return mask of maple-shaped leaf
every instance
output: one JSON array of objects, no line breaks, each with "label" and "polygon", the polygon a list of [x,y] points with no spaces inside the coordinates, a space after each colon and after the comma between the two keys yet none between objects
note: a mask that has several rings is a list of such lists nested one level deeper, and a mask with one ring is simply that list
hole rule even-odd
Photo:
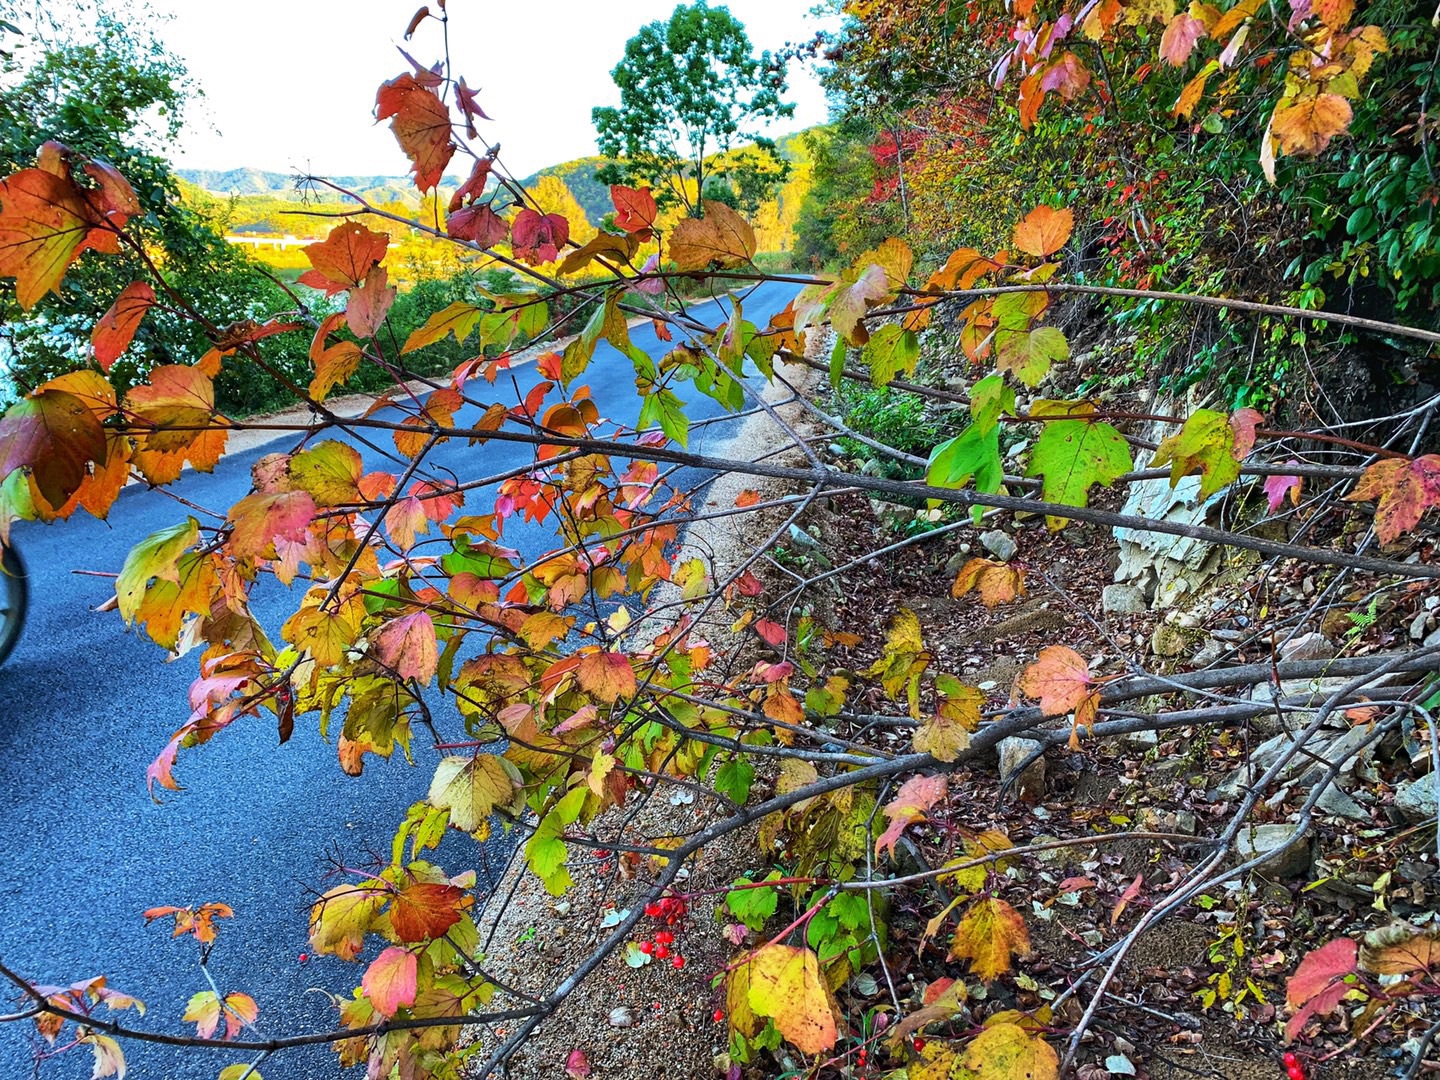
[{"label": "maple-shaped leaf", "polygon": [[1358,965],[1366,971],[1376,975],[1408,975],[1418,972],[1432,972],[1440,968],[1440,929],[1433,927],[1423,929],[1400,921],[1382,928],[1368,932],[1362,941]]},{"label": "maple-shaped leaf", "polygon": [[287,477],[294,486],[310,493],[317,507],[332,507],[361,501],[359,486],[363,470],[363,462],[359,453],[354,447],[336,440],[324,440],[290,457],[286,467]]},{"label": "maple-shaped leaf", "polygon": [[471,139],[478,138],[478,132],[473,121],[477,119],[491,120],[479,104],[476,91],[467,86],[465,79],[462,75],[455,85],[456,95],[456,102],[467,122],[467,133]]},{"label": "maple-shaped leaf", "polygon": [[235,914],[230,906],[221,902],[209,902],[197,908],[170,906],[164,906],[147,909],[141,914],[147,923],[159,918],[174,917],[173,938],[191,934],[202,946],[215,942],[217,931],[214,920],[218,918],[232,918]]},{"label": "maple-shaped leaf", "polygon": [[437,636],[433,620],[429,612],[424,610],[390,620],[378,629],[373,639],[374,653],[381,663],[404,679],[414,679],[426,686],[434,676],[438,662]]},{"label": "maple-shaped leaf", "polygon": [[1174,67],[1180,67],[1185,64],[1198,41],[1206,35],[1205,23],[1188,13],[1180,13],[1170,20],[1162,35],[1159,48],[1159,54],[1162,60]]},{"label": "maple-shaped leaf", "polygon": [[126,1076],[127,1068],[122,1048],[114,1038],[91,1031],[87,1031],[76,1039],[77,1044],[90,1046],[94,1057],[91,1080],[102,1080],[106,1077],[114,1076],[121,1080]]},{"label": "maple-shaped leaf", "polygon": [[724,269],[739,267],[753,259],[757,249],[757,240],[753,229],[747,221],[726,204],[711,200],[704,200],[702,218],[687,218],[676,224],[669,237],[668,255],[680,270],[704,270],[713,263]]},{"label": "maple-shaped leaf", "polygon": [[253,494],[242,499],[232,507],[227,518],[231,531],[227,549],[237,558],[253,560],[277,558],[276,543],[302,543],[307,539],[309,527],[316,515],[316,503],[307,491],[289,491],[271,494]]},{"label": "maple-shaped leaf", "polygon": [[[1133,468],[1129,446],[1120,432],[1108,423],[1077,419],[1047,421],[1033,449],[1026,473],[1027,477],[1043,476],[1042,494],[1045,501],[1083,507],[1088,504],[1088,490],[1097,483],[1108,486]],[[1067,518],[1048,517],[1047,522],[1052,531],[1062,528]]]},{"label": "maple-shaped leaf", "polygon": [[233,991],[226,994],[223,1003],[224,1014],[226,1026],[225,1039],[232,1039],[239,1035],[245,1028],[253,1025],[258,1018],[259,1006],[251,996],[242,992]]},{"label": "maple-shaped leaf", "polygon": [[984,1030],[965,1047],[961,1064],[978,1080],[1058,1080],[1060,1063],[1057,1052],[1041,1037],[1033,1035],[1022,1026],[1014,1023],[988,1023]]},{"label": "maple-shaped leaf", "polygon": [[1294,1014],[1286,1024],[1286,1042],[1293,1041],[1311,1017],[1325,1015],[1335,1008],[1352,987],[1352,976],[1357,975],[1358,943],[1350,938],[1338,938],[1305,955],[1294,974],[1286,983],[1286,1005]]},{"label": "maple-shaped leaf", "polygon": [[119,612],[128,624],[134,624],[147,584],[153,577],[178,583],[177,565],[182,554],[198,540],[198,521],[191,517],[182,522],[154,533],[131,549],[116,581],[116,592]]},{"label": "maple-shaped leaf", "polygon": [[137,428],[151,428],[138,437],[137,464],[152,482],[165,482],[178,477],[183,460],[188,459],[196,470],[211,472],[223,452],[228,436],[224,420],[215,413],[213,378],[197,368],[181,365],[166,365],[150,369],[149,382],[132,388],[124,400],[124,412],[138,421]]},{"label": "maple-shaped leaf", "polygon": [[353,220],[340,225],[331,230],[325,239],[302,249],[313,268],[300,276],[299,282],[330,295],[359,286],[385,257],[390,240],[388,234],[373,231]]},{"label": "maple-shaped leaf", "polygon": [[1239,477],[1241,454],[1237,454],[1235,434],[1230,417],[1218,411],[1203,408],[1195,410],[1187,419],[1179,432],[1164,439],[1157,448],[1151,466],[1156,467],[1166,464],[1171,466],[1170,485],[1174,487],[1182,476],[1198,473],[1201,477],[1199,495],[1204,500]]},{"label": "maple-shaped leaf", "polygon": [[554,262],[558,257],[559,250],[568,242],[570,229],[568,220],[560,214],[542,214],[530,208],[524,208],[517,213],[511,225],[511,241],[513,251],[516,257],[532,265],[538,265]]},{"label": "maple-shaped leaf", "polygon": [[448,335],[453,334],[457,343],[463,345],[486,312],[483,308],[461,301],[456,301],[428,318],[425,324],[410,334],[401,350],[403,355],[443,340]]},{"label": "maple-shaped leaf", "polygon": [[342,600],[337,606],[322,608],[319,603],[325,597],[322,590],[317,596],[312,595],[303,606],[288,619],[282,628],[282,638],[295,645],[296,649],[309,654],[321,667],[331,667],[340,664],[359,635],[362,622],[366,613],[362,598],[355,594]]},{"label": "maple-shaped leaf", "polygon": [[0,419],[0,479],[17,469],[28,468],[36,489],[44,500],[55,509],[62,508],[86,481],[91,462],[104,466],[108,451],[106,433],[95,413],[85,400],[67,391],[51,389],[41,391],[16,403]]},{"label": "maple-shaped leaf", "polygon": [[68,267],[83,249],[87,236],[98,219],[81,191],[69,178],[41,169],[25,169],[0,182],[0,276],[15,277],[16,298],[22,309],[28,311],[50,290],[57,291]]},{"label": "maple-shaped leaf", "polygon": [[880,678],[884,688],[892,700],[897,700],[903,689],[907,693],[912,717],[919,720],[918,693],[919,679],[930,663],[931,655],[924,647],[919,619],[912,610],[901,608],[887,628],[884,650],[881,656],[864,674]]},{"label": "maple-shaped leaf", "polygon": [[401,148],[410,160],[418,189],[425,192],[437,186],[455,150],[448,107],[433,89],[426,86],[413,74],[405,73],[382,85],[377,94],[377,121],[391,119],[391,128]]},{"label": "maple-shaped leaf", "polygon": [[346,960],[356,960],[363,947],[365,934],[371,930],[379,913],[384,894],[372,888],[363,888],[357,885],[343,884],[330,889],[312,906],[309,937],[315,952],[332,954]]},{"label": "maple-shaped leaf", "polygon": [[916,752],[929,753],[938,761],[953,762],[970,743],[970,734],[980,723],[980,710],[985,701],[985,695],[977,689],[963,684],[952,676],[943,675],[936,678],[937,710],[918,727],[913,737],[913,745]]},{"label": "maple-shaped leaf", "polygon": [[471,171],[465,182],[452,194],[447,210],[452,214],[468,204],[472,204],[484,194],[495,160],[488,156],[476,159]]},{"label": "maple-shaped leaf", "polygon": [[977,590],[984,605],[990,609],[1025,595],[1024,570],[1011,565],[976,557],[968,560],[959,572],[951,587],[951,597],[958,599],[973,590]]},{"label": "maple-shaped leaf", "polygon": [[175,566],[175,581],[157,579],[146,590],[134,619],[135,624],[145,623],[146,632],[157,644],[172,651],[177,648],[180,631],[187,616],[193,614],[210,614],[215,596],[220,592],[221,582],[214,559],[206,553],[189,552],[180,556]]},{"label": "maple-shaped leaf", "polygon": [[351,289],[346,309],[347,326],[359,338],[373,337],[377,334],[397,296],[398,289],[388,283],[388,271],[381,265],[372,269],[361,286]]},{"label": "maple-shaped leaf", "polygon": [[1269,130],[1278,145],[1281,155],[1313,156],[1323,152],[1334,137],[1347,131],[1353,115],[1350,103],[1342,96],[1332,93],[1322,93],[1312,97],[1278,104],[1271,119]]},{"label": "maple-shaped leaf", "polygon": [[930,809],[943,798],[947,789],[947,781],[944,775],[912,777],[903,784],[895,798],[882,808],[889,821],[887,828],[876,842],[876,856],[889,852],[893,855],[895,845],[906,827],[923,816]]},{"label": "maple-shaped leaf", "polygon": [[647,231],[653,227],[658,213],[657,205],[649,187],[637,189],[621,185],[611,185],[610,192],[615,210],[615,224],[627,233],[638,233]]},{"label": "maple-shaped leaf", "polygon": [[1055,327],[1045,326],[1030,330],[1010,331],[1002,327],[995,334],[995,360],[998,370],[1012,372],[1025,386],[1037,387],[1050,372],[1054,364],[1068,360],[1070,356],[1069,343],[1062,331]]},{"label": "maple-shaped leaf", "polygon": [[488,206],[473,206],[454,211],[447,217],[446,232],[453,238],[472,241],[482,248],[492,248],[508,239],[510,235],[510,225]]},{"label": "maple-shaped leaf", "polygon": [[1352,492],[1344,498],[1348,501],[1376,501],[1375,528],[1382,542],[1388,544],[1415,528],[1425,511],[1440,504],[1440,455],[1430,454],[1412,460],[1388,458],[1374,463],[1364,471]]},{"label": "maple-shaped leaf", "polygon": [[1093,683],[1085,659],[1068,646],[1054,645],[1041,649],[1036,660],[1022,671],[1018,684],[1023,693],[1039,700],[1042,712],[1047,716],[1060,716],[1077,709],[1092,692]]},{"label": "maple-shaped leaf", "polygon": [[637,686],[634,670],[628,657],[620,653],[606,652],[595,652],[584,654],[577,667],[576,676],[582,689],[604,703],[611,703],[622,698],[628,698],[635,693]]},{"label": "maple-shaped leaf", "polygon": [[213,1036],[218,1025],[221,1013],[221,1003],[219,997],[212,991],[196,992],[189,1000],[182,1016],[182,1021],[196,1024],[196,1037],[206,1039]]},{"label": "maple-shaped leaf", "polygon": [[953,960],[970,960],[972,973],[983,982],[989,982],[1010,970],[1013,956],[1027,957],[1031,951],[1029,934],[1023,916],[1006,902],[994,897],[986,897],[975,901],[960,920],[951,943],[949,958]]},{"label": "maple-shaped leaf", "polygon": [[915,332],[896,323],[889,323],[880,327],[867,341],[862,352],[862,362],[870,369],[873,386],[882,386],[899,375],[910,376],[915,372],[920,354],[919,339]]},{"label": "maple-shaped leaf", "polygon": [[396,946],[391,946],[382,951],[366,970],[362,978],[361,987],[376,1011],[386,1018],[392,1018],[400,1009],[414,1004],[417,996],[418,958],[414,951]]},{"label": "maple-shaped leaf", "polygon": [[839,1036],[836,1016],[838,1009],[821,970],[819,956],[810,948],[772,944],[758,949],[743,961],[748,985],[747,1000],[750,1010],[757,1015],[771,1018],[782,1036],[804,1054],[819,1054],[834,1046]]},{"label": "maple-shaped leaf", "polygon": [[512,805],[521,783],[521,777],[515,766],[504,758],[490,754],[479,754],[469,757],[452,755],[443,758],[437,767],[427,795],[428,801],[435,807],[448,810],[451,825],[472,835],[488,828],[488,820],[495,807]]},{"label": "maple-shaped leaf", "polygon": [[448,883],[437,883],[409,880],[399,888],[392,898],[389,913],[392,926],[401,943],[410,944],[438,938],[462,919],[464,910],[471,902],[464,889]]},{"label": "maple-shaped leaf", "polygon": [[1027,254],[1043,258],[1061,249],[1069,239],[1074,223],[1073,211],[1068,208],[1057,209],[1046,205],[1039,205],[1015,226],[1014,235],[1015,246]]},{"label": "maple-shaped leaf", "polygon": [[147,282],[135,281],[126,286],[112,305],[97,323],[92,333],[92,346],[97,363],[106,373],[130,344],[145,313],[155,302],[154,289]]},{"label": "maple-shaped leaf", "polygon": [[[1302,477],[1295,475],[1273,474],[1267,477],[1263,485],[1263,489],[1267,497],[1267,508],[1270,513],[1275,514],[1287,497],[1293,505],[1299,506],[1303,483]],[[1299,464],[1292,460],[1286,464]]]}]

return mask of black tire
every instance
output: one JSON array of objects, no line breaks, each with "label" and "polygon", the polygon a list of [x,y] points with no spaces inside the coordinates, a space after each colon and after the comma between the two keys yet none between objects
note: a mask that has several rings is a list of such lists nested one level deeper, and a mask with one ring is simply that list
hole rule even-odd
[{"label": "black tire", "polygon": [[28,598],[28,581],[25,566],[14,546],[0,547],[0,663],[4,663],[19,640],[25,620]]}]

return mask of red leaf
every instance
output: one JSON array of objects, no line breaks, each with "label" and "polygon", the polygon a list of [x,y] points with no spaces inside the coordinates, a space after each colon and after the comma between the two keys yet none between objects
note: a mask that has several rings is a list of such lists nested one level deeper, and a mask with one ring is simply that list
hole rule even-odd
[{"label": "red leaf", "polygon": [[510,235],[510,226],[488,206],[473,206],[450,213],[446,226],[448,235],[457,239],[473,241],[483,248],[489,248],[505,241]]},{"label": "red leaf", "polygon": [[628,658],[621,654],[605,652],[587,654],[579,662],[576,672],[581,688],[603,702],[609,703],[634,694],[637,684],[633,669]]},{"label": "red leaf", "polygon": [[374,640],[374,648],[380,661],[404,679],[414,678],[424,684],[433,678],[438,662],[437,638],[432,618],[426,610],[394,619],[382,626]]},{"label": "red leaf", "polygon": [[463,76],[456,83],[456,102],[466,119],[467,133],[471,139],[477,138],[478,134],[474,122],[477,118],[487,120],[491,119],[478,104],[475,91],[468,87]]},{"label": "red leaf", "polygon": [[1185,64],[1199,39],[1206,35],[1205,24],[1186,13],[1180,13],[1171,19],[1162,35],[1159,50],[1160,57],[1169,64],[1179,68]]},{"label": "red leaf", "polygon": [[512,243],[515,256],[533,265],[537,265],[556,261],[559,249],[569,240],[569,223],[563,216],[555,214],[542,215],[533,209],[525,208],[517,214],[511,227]]},{"label": "red leaf", "polygon": [[1351,988],[1345,978],[1355,972],[1359,944],[1351,938],[1338,938],[1307,954],[1286,986],[1287,1007],[1297,1011],[1286,1024],[1286,1041],[1293,1041],[1311,1017],[1328,1013],[1337,1006]]},{"label": "red leaf", "polygon": [[63,391],[49,390],[18,402],[0,420],[0,479],[18,468],[28,466],[40,495],[55,509],[62,507],[84,482],[89,462],[104,463],[107,455],[105,432],[94,413],[81,398]]},{"label": "red leaf", "polygon": [[425,19],[430,16],[430,11],[428,5],[419,8],[412,17],[403,37],[407,40],[410,39]]},{"label": "red leaf", "polygon": [[347,323],[352,333],[359,338],[372,337],[378,332],[397,296],[397,288],[388,284],[388,272],[381,266],[373,269],[367,276],[363,285],[351,290],[346,310]]},{"label": "red leaf", "polygon": [[1112,910],[1110,918],[1111,927],[1116,924],[1130,902],[1139,896],[1143,883],[1143,874],[1138,874],[1124,892]]},{"label": "red leaf", "polygon": [[437,186],[455,150],[448,107],[434,91],[422,85],[415,75],[406,73],[382,85],[377,94],[377,120],[391,119],[391,129],[402,149],[410,159],[418,188],[423,192]]},{"label": "red leaf", "polygon": [[229,551],[238,559],[259,559],[276,557],[275,543],[298,543],[307,540],[309,527],[316,514],[316,504],[308,491],[289,491],[272,494],[253,494],[242,499],[231,508],[229,518],[232,530],[229,542]]},{"label": "red leaf", "polygon": [[402,943],[415,943],[440,937],[462,918],[461,909],[469,904],[464,890],[453,885],[411,881],[397,892],[390,907],[391,924]]},{"label": "red leaf", "polygon": [[613,185],[610,190],[613,203],[616,209],[615,224],[626,232],[635,233],[646,231],[652,228],[658,213],[656,202],[649,188],[637,189],[620,185]]},{"label": "red leaf", "polygon": [[372,268],[383,260],[390,240],[388,234],[375,232],[356,222],[347,222],[332,230],[324,241],[304,247],[303,251],[314,269],[300,276],[299,282],[324,291],[328,295],[360,285]]},{"label": "red leaf", "polygon": [[947,778],[943,775],[913,777],[902,786],[895,799],[883,807],[884,814],[890,819],[887,829],[877,840],[876,857],[888,850],[893,854],[894,848],[906,826],[919,819],[945,795],[947,788]]},{"label": "red leaf", "polygon": [[1426,510],[1440,504],[1440,455],[1432,454],[1412,460],[1394,458],[1377,461],[1363,473],[1353,492],[1345,497],[1348,501],[1375,500],[1378,504],[1374,524],[1382,542],[1389,544],[1415,527]]},{"label": "red leaf", "polygon": [[592,1074],[592,1067],[583,1051],[575,1049],[568,1054],[565,1065],[566,1074],[573,1080],[584,1080]]},{"label": "red leaf", "polygon": [[155,292],[148,283],[136,281],[128,284],[92,331],[92,345],[97,363],[107,374],[114,362],[128,347],[145,313],[155,302]]},{"label": "red leaf", "polygon": [[377,1012],[389,1019],[401,1008],[414,1005],[417,994],[418,957],[408,950],[392,946],[384,950],[370,965],[362,978],[362,988]]},{"label": "red leaf", "polygon": [[468,202],[473,202],[483,195],[494,162],[489,156],[477,159],[466,182],[458,188],[452,196],[447,209],[453,213]]},{"label": "red leaf", "polygon": [[783,647],[788,637],[786,628],[782,625],[770,620],[760,619],[753,626],[762,639],[772,646],[778,649]]}]

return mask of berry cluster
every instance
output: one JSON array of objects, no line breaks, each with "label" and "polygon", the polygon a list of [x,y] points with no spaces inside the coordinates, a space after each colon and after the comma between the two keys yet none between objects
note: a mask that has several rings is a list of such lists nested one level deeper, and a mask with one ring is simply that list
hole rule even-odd
[{"label": "berry cluster", "polygon": [[1284,1062],[1289,1080],[1306,1080],[1306,1076],[1297,1056],[1293,1053],[1287,1053],[1284,1056]]},{"label": "berry cluster", "polygon": [[[675,933],[669,929],[662,929],[655,933],[653,940],[639,942],[636,947],[643,953],[659,960],[669,959],[673,967],[678,970],[685,966],[686,959],[675,947]],[[662,921],[666,927],[675,927],[681,923],[688,911],[688,905],[684,899],[674,896],[667,896],[645,906],[644,912],[647,917]]]}]

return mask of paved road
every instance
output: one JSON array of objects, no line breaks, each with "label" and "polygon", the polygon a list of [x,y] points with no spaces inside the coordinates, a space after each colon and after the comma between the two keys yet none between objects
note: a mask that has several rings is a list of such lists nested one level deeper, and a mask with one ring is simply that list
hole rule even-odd
[{"label": "paved road", "polygon": [[[62,983],[100,973],[150,1006],[144,1027],[174,1032],[188,995],[206,987],[189,940],[171,942],[161,923],[145,928],[139,912],[150,906],[224,900],[237,914],[225,924],[209,965],[222,989],[246,989],[260,1002],[262,1030],[275,1036],[333,1027],[333,1010],[313,986],[346,992],[360,970],[330,957],[299,964],[306,942],[306,887],[323,883],[327,852],[352,860],[389,849],[389,838],[405,807],[425,793],[434,759],[417,744],[417,767],[369,758],[363,779],[346,778],[310,720],[298,722],[293,740],[279,748],[273,722],[240,721],[206,747],[182,753],[176,774],[186,789],[156,806],[146,794],[143,771],[186,714],[185,695],[196,668],[192,657],[167,666],[157,646],[123,629],[117,615],[91,611],[112,593],[108,580],[72,574],[75,569],[117,570],[131,545],[185,513],[163,493],[130,488],[103,523],[83,515],[54,527],[21,526],[16,537],[33,575],[30,620],[16,653],[0,671],[0,818],[10,842],[0,873],[0,959],[38,981]],[[151,1080],[210,1080],[242,1055],[131,1043],[126,1046],[131,1076]],[[247,492],[252,461],[283,443],[224,459],[214,475],[188,473],[173,490],[202,505],[224,509]],[[603,417],[633,424],[637,409],[630,363],[603,344],[587,377]],[[497,472],[526,461],[527,447],[493,442],[483,447],[441,446],[432,461],[467,477]],[[269,1080],[334,1077],[339,1073],[328,1048],[288,1052],[264,1070]],[[0,1079],[30,1076],[31,1024],[0,1025]],[[505,850],[452,834],[437,857],[452,872],[498,864]],[[761,324],[793,297],[795,287],[771,283],[746,298],[746,316]],[[254,610],[275,630],[295,597],[273,581],[257,593]],[[90,1076],[90,1053],[82,1048],[46,1065],[41,1075],[65,1080]],[[532,554],[552,546],[535,530],[507,532],[506,541]],[[667,350],[647,323],[631,331],[634,342],[657,357]],[[692,420],[719,414],[717,405],[689,390]],[[704,428],[691,447],[713,449],[732,426]],[[516,373],[523,390],[539,380],[531,366]],[[0,1012],[8,1011],[9,994],[0,987]]]}]

